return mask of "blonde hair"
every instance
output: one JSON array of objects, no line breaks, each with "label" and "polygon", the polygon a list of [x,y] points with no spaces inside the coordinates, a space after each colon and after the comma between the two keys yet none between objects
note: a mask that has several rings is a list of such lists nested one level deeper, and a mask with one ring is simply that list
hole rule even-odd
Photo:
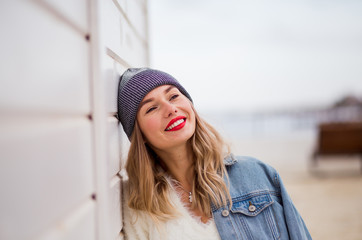
[{"label": "blonde hair", "polygon": [[[128,204],[130,208],[143,211],[150,214],[153,219],[163,221],[174,218],[179,213],[172,204],[169,198],[170,183],[167,180],[167,173],[162,169],[162,164],[154,152],[147,145],[136,120],[131,140],[131,143],[126,164],[126,168],[129,179],[129,197]],[[199,117],[194,108],[192,107],[195,113],[196,123],[195,133],[189,140],[193,151],[194,157],[195,178],[192,187],[193,201],[190,208],[199,208],[206,215],[210,217],[212,204],[218,207],[225,206],[231,201],[230,193],[226,184],[224,178],[228,179],[226,169],[223,162],[224,157],[223,153],[225,147],[229,150],[217,131],[209,124]]]}]

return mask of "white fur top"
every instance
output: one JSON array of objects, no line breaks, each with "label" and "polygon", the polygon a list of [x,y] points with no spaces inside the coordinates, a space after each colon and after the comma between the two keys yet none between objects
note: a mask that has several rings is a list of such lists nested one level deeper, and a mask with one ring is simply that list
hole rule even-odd
[{"label": "white fur top", "polygon": [[[124,203],[124,228],[126,240],[220,240],[220,237],[213,219],[210,219],[206,224],[201,222],[200,218],[192,215],[187,209],[181,201],[176,191],[172,188],[170,192],[170,196],[171,200],[181,214],[181,216],[166,222],[160,227],[158,228],[149,215],[145,213],[131,209]],[[127,204],[127,197],[126,195],[123,202]]]}]

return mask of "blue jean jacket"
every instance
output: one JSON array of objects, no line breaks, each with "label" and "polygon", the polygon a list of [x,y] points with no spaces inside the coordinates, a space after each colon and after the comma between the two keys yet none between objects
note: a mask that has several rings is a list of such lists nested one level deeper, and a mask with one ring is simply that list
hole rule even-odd
[{"label": "blue jean jacket", "polygon": [[230,192],[233,204],[230,211],[228,207],[216,208],[214,205],[212,208],[214,220],[222,240],[256,240],[260,239],[265,240],[277,239],[286,240],[286,239],[299,240],[312,239],[305,224],[292,202],[277,172],[271,167],[255,159],[248,157],[236,157],[232,155],[225,159],[225,164],[228,172]]}]

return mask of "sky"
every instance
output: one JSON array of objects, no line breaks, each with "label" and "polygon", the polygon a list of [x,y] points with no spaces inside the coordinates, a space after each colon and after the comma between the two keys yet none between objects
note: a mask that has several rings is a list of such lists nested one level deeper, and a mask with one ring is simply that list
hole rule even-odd
[{"label": "sky", "polygon": [[218,0],[149,0],[149,27],[151,66],[169,73],[179,80],[191,95],[197,108],[205,111],[224,110],[247,112],[293,109],[328,106],[348,94],[362,96],[362,0],[301,0],[297,1],[277,0],[228,0],[224,1]]}]

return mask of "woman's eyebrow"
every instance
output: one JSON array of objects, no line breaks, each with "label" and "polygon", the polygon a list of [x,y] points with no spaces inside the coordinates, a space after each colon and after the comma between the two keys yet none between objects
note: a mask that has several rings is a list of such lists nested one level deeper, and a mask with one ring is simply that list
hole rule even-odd
[{"label": "woman's eyebrow", "polygon": [[172,89],[176,87],[172,85],[170,86],[166,89],[165,89],[164,93],[166,94],[167,93]]},{"label": "woman's eyebrow", "polygon": [[172,85],[170,86],[167,88],[166,88],[164,92],[165,94],[169,92],[170,91],[172,91],[170,90],[176,87]]},{"label": "woman's eyebrow", "polygon": [[143,105],[147,104],[148,103],[153,101],[154,99],[155,98],[151,98],[147,99],[143,101],[139,104],[139,109],[141,109]]},{"label": "woman's eyebrow", "polygon": [[[150,99],[146,99],[139,104],[139,109],[141,109],[143,105],[144,105],[148,103],[153,101],[155,99],[153,98],[148,98]],[[164,91],[165,95],[166,94],[171,90],[176,87],[172,85],[170,86],[166,89]]]}]

